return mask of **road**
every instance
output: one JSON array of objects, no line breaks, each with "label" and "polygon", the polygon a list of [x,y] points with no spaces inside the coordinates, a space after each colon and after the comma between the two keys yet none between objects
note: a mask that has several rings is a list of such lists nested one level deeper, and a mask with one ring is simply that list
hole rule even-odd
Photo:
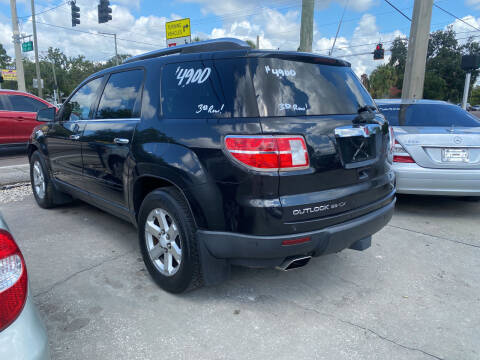
[{"label": "road", "polygon": [[14,150],[0,149],[0,187],[4,185],[17,183],[22,182],[29,181],[29,170],[28,159],[25,153],[25,149],[21,148],[23,149],[18,150]]},{"label": "road", "polygon": [[478,221],[480,202],[436,197],[400,197],[393,221],[373,238],[373,246],[363,253],[350,250],[312,260],[308,266],[291,272],[234,268],[230,280],[220,286],[203,288],[184,295],[174,296],[159,289],[150,278],[143,264],[136,239],[136,230],[131,225],[81,202],[50,210],[39,209],[26,186],[0,191],[0,210],[4,215],[26,258],[31,292],[47,326],[53,359],[232,359],[480,359],[480,225]]}]

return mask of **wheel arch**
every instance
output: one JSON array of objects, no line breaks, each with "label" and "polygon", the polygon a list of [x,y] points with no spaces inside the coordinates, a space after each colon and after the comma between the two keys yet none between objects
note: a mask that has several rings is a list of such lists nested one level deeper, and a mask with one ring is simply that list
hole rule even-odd
[{"label": "wheel arch", "polygon": [[173,187],[178,190],[186,202],[192,215],[197,228],[204,228],[206,225],[206,220],[197,201],[191,196],[189,192],[183,189],[172,180],[164,177],[149,174],[145,174],[135,179],[132,186],[132,190],[131,208],[133,211],[135,222],[137,222],[140,208],[141,205],[146,196],[153,191],[159,189],[166,187]]}]

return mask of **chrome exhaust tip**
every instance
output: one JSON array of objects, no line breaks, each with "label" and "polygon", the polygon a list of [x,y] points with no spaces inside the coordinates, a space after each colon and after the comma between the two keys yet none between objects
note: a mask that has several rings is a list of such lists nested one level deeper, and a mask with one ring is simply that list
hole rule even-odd
[{"label": "chrome exhaust tip", "polygon": [[302,256],[300,257],[296,257],[286,258],[282,264],[276,267],[276,269],[283,271],[287,271],[302,267],[308,264],[308,263],[312,257],[310,256]]}]

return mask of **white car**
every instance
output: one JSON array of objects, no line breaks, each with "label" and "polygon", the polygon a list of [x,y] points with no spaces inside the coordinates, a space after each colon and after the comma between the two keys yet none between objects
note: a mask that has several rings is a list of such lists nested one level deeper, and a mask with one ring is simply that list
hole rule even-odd
[{"label": "white car", "polygon": [[393,168],[395,172],[397,193],[429,195],[465,196],[480,197],[480,120],[476,117],[457,106],[443,101],[431,100],[419,100],[403,101],[399,99],[389,99],[387,100],[376,100],[377,105],[388,121],[394,132],[393,163]]},{"label": "white car", "polygon": [[28,277],[24,259],[18,246],[11,235],[5,222],[0,213],[0,359],[9,360],[38,360],[50,359],[46,330],[32,301],[28,289]]}]

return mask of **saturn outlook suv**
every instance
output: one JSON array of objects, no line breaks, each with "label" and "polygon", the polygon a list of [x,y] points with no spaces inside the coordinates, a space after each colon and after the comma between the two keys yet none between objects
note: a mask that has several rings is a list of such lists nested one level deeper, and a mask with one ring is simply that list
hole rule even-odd
[{"label": "saturn outlook suv", "polygon": [[254,267],[274,267],[285,270],[305,265],[313,257],[337,252],[347,248],[363,250],[370,246],[372,235],[386,225],[392,216],[395,200],[394,176],[391,167],[392,139],[387,122],[346,61],[308,53],[252,50],[245,42],[234,39],[218,39],[151,52],[128,59],[121,65],[96,73],[81,83],[57,112],[53,107],[39,111],[38,120],[46,123],[34,129],[28,149],[33,191],[39,206],[47,208],[78,198],[135,224],[145,265],[156,282],[167,291],[177,293],[206,284],[216,284],[228,276],[231,265]]}]

